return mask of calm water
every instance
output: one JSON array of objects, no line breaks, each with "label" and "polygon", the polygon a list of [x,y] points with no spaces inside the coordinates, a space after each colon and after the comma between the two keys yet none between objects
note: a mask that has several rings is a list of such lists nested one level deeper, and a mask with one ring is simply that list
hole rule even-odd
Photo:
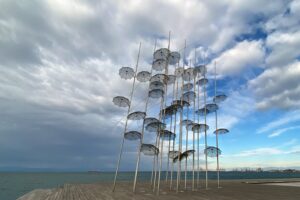
[{"label": "calm water", "polygon": [[[113,181],[113,173],[0,173],[0,200],[13,200],[34,189],[41,188],[53,188],[61,186],[66,183],[93,183],[98,182]],[[280,173],[262,172],[258,173],[252,172],[221,172],[221,179],[248,179],[271,178],[300,178],[300,173]],[[133,172],[121,172],[118,180],[133,180]],[[150,179],[151,173],[149,172],[143,172],[140,176],[139,180],[145,180]],[[215,179],[217,174],[212,172],[208,174],[210,179]],[[201,178],[205,178],[205,174],[201,173]]]}]

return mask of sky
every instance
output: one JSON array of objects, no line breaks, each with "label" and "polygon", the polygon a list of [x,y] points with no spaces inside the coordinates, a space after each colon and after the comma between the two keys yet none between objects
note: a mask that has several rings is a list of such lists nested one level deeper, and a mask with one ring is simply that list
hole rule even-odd
[{"label": "sky", "polygon": [[[126,1],[118,0],[63,0],[0,0],[0,171],[81,171],[92,170],[111,171],[115,169],[123,132],[126,109],[114,106],[112,100],[114,96],[129,96],[132,81],[120,79],[118,72],[120,67],[125,66],[135,67],[139,43],[142,42],[139,70],[150,70],[155,39],[159,48],[167,47],[169,30],[171,33],[171,51],[179,51],[182,55],[185,39],[187,44],[185,61],[195,60],[194,52],[196,49],[196,62],[208,64],[208,78],[213,78],[213,63],[217,63],[217,77],[218,91],[227,95],[228,99],[219,106],[219,126],[230,130],[229,134],[220,136],[219,145],[222,152],[220,159],[221,168],[229,169],[246,167],[281,168],[300,168],[300,1],[284,0],[269,1],[265,0],[221,0],[215,1],[201,0],[130,0]],[[138,142],[126,141],[120,170],[135,170]],[[135,110],[141,109],[144,105],[147,86],[143,83],[137,83],[132,104]],[[215,146],[214,125],[214,116],[208,116],[208,124],[210,128],[208,135],[208,145]],[[151,170],[151,158],[142,156],[141,163],[141,170]],[[208,101],[213,94],[213,81],[208,84]],[[216,165],[215,159],[209,159],[209,169],[215,169]],[[146,135],[148,142],[153,142],[151,135]],[[141,125],[132,123],[128,125],[136,128]],[[203,150],[203,135],[199,141]],[[201,153],[201,165],[203,168],[203,153]],[[153,101],[149,104],[153,106],[158,102]]]}]

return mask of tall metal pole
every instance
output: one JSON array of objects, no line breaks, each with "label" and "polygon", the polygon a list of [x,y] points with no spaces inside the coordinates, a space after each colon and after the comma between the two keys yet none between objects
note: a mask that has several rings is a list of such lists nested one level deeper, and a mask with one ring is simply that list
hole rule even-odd
[{"label": "tall metal pole", "polygon": [[[170,158],[169,156],[171,145],[171,137],[169,137],[168,152],[168,159],[167,164],[166,179],[166,184],[168,180],[169,167],[170,163],[169,162]],[[173,84],[172,99],[171,103],[172,103],[175,97],[175,81]],[[170,132],[172,132],[173,118],[173,112],[171,116],[170,127]],[[174,133],[175,135],[175,132]]]},{"label": "tall metal pole", "polygon": [[[138,173],[140,160],[141,148],[143,142],[144,132],[145,121],[143,120],[141,136],[139,149],[138,150],[138,154],[137,158],[135,174],[133,188],[133,192],[137,191],[136,190],[136,185]],[[149,95],[147,94],[146,102],[145,107],[145,113],[147,113],[147,111],[149,100]],[[155,39],[154,51],[154,53],[156,49],[156,45],[157,41]],[[151,67],[150,73],[152,76],[152,72],[153,70],[151,65]],[[150,87],[150,82],[149,81],[148,92]]]},{"label": "tall metal pole", "polygon": [[[198,130],[197,133],[197,188],[199,188],[200,171],[200,130]],[[197,110],[199,110],[200,106],[200,97],[199,82],[197,85]],[[200,123],[200,119],[199,114],[198,112],[197,118],[197,122],[198,124]],[[195,61],[194,65],[196,66],[196,47],[195,50]],[[197,75],[199,81],[200,76],[199,73]]]},{"label": "tall metal pole", "polygon": [[115,191],[116,183],[117,178],[120,164],[121,157],[122,157],[124,142],[125,138],[124,135],[127,131],[128,119],[127,115],[128,116],[130,112],[134,90],[136,78],[138,67],[140,55],[141,47],[141,42],[139,45],[139,49],[137,59],[135,70],[134,78],[133,80],[132,89],[130,95],[130,102],[127,113],[125,124],[123,136],[121,144],[119,156],[116,169],[114,180],[113,189],[112,191],[114,192]]},{"label": "tall metal pole", "polygon": [[[220,188],[219,172],[219,158],[218,143],[218,125],[217,110],[215,112],[215,121],[216,135],[216,139],[217,155],[217,178],[218,188]],[[216,99],[217,91],[217,86],[216,71],[216,62],[214,62],[215,74],[215,97]]]},{"label": "tall metal pole", "polygon": [[[153,192],[155,192],[156,186],[157,175],[158,169],[158,157],[161,152],[161,148],[159,151],[159,154],[156,155],[155,160],[155,170],[153,184]],[[162,127],[159,127],[157,133],[156,142],[156,146],[159,150],[160,144],[160,136],[159,134],[161,129],[160,128]],[[160,110],[164,109],[163,108],[163,100],[164,96],[161,97],[161,101]],[[159,115],[159,120],[161,123],[161,112]]]},{"label": "tall metal pole", "polygon": [[[195,153],[193,153],[193,170],[192,185],[192,190],[196,189],[195,188]],[[195,116],[195,107],[196,109],[195,102],[196,101],[195,98],[197,97],[193,98],[193,119],[194,123],[196,121]],[[194,94],[196,94],[196,77],[193,72],[194,86]],[[195,131],[193,131],[193,150],[195,150]]]},{"label": "tall metal pole", "polygon": [[[162,136],[162,141],[160,155],[160,161],[159,176],[158,180],[157,195],[159,195],[160,186],[161,176],[162,164],[163,148],[163,142],[164,140]],[[165,121],[165,112],[166,104],[166,100],[168,96],[167,91],[168,87],[167,80],[168,82],[168,77],[165,83],[165,94],[163,100],[162,105],[165,104],[164,106],[163,119],[163,124]],[[169,54],[167,57],[165,69],[165,75],[168,76],[168,70],[169,58]],[[168,50],[169,53],[170,47],[170,41],[171,33],[169,30]],[[160,133],[161,132],[157,133],[160,134]]]},{"label": "tall metal pole", "polygon": [[[185,162],[185,182],[184,180],[185,189],[187,189],[187,164],[188,158],[186,155]],[[188,125],[187,123],[186,125],[186,152],[188,149],[188,133],[189,135]],[[188,123],[189,119],[189,107],[187,107],[187,122]],[[190,89],[188,84],[188,86],[188,92]],[[189,100],[189,95],[188,97],[188,102]],[[187,82],[190,83],[190,82],[191,81]]]},{"label": "tall metal pole", "polygon": [[[177,180],[176,191],[178,194],[180,184],[181,174],[181,161],[182,145],[182,121],[183,109],[182,109],[180,113],[180,128],[179,145],[178,161],[177,176]],[[181,90],[181,106],[183,107],[183,101],[182,97],[183,89],[182,91],[184,82],[183,79],[183,77],[181,77],[182,81]],[[185,53],[186,47],[186,40],[185,43],[184,49],[183,64],[183,71],[185,67],[184,66]]]},{"label": "tall metal pole", "polygon": [[[207,116],[206,109],[206,84],[203,85],[204,90],[203,88],[204,92],[204,115],[205,123],[204,123],[206,126],[206,114]],[[208,189],[208,166],[207,157],[207,153],[205,153],[205,160],[206,176],[206,189]],[[207,147],[207,131],[205,127],[205,150]],[[205,71],[204,73],[204,79],[206,76]]]},{"label": "tall metal pole", "polygon": [[[173,177],[174,166],[174,162],[172,161],[171,177],[170,184],[170,190],[172,189]],[[177,101],[178,98],[178,81],[179,83],[178,78],[180,77],[176,77],[176,86],[175,95]],[[174,130],[174,134],[176,134],[177,120],[177,110],[175,114]],[[173,140],[173,153],[175,150],[175,137]],[[178,69],[179,67],[179,61],[178,63]]]}]

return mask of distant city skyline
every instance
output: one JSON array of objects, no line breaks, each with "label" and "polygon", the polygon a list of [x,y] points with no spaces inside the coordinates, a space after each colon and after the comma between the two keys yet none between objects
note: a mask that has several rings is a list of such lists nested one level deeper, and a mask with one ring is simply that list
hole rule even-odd
[{"label": "distant city skyline", "polygon": [[[150,69],[155,38],[159,48],[166,47],[168,34],[171,30],[171,49],[182,53],[185,39],[187,43],[185,65],[194,59],[194,49],[197,54],[196,62],[207,64],[209,78],[213,77],[213,63],[217,62],[218,91],[226,93],[228,98],[220,107],[219,127],[229,128],[230,132],[219,140],[222,153],[220,160],[220,167],[225,169],[244,168],[300,168],[300,1],[292,0],[269,1],[265,0],[243,1],[238,0],[234,1],[222,0],[217,1],[151,0],[140,1],[136,0],[123,1],[69,0],[18,1],[2,0],[0,6],[0,171],[114,171],[123,132],[123,121],[126,111],[115,107],[112,102],[113,97],[118,95],[129,96],[130,81],[120,80],[118,71],[121,66],[135,66],[139,42],[142,42],[140,69]],[[137,142],[127,142],[121,166],[121,171],[130,171],[135,169]],[[144,103],[146,87],[138,84],[134,98],[134,109],[138,109]],[[214,128],[214,117],[209,115],[208,122],[210,127],[208,145],[215,145]],[[151,159],[141,156],[141,170],[151,170]],[[210,82],[208,88],[208,101],[212,100],[214,83]],[[216,169],[216,159],[209,159],[209,169]],[[204,156],[200,166],[204,168]]]}]

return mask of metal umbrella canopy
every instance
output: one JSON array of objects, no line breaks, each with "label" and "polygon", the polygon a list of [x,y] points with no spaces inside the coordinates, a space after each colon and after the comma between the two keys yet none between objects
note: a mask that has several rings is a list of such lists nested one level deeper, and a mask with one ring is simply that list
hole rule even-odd
[{"label": "metal umbrella canopy", "polygon": [[162,48],[160,49],[159,49],[155,51],[153,56],[154,60],[161,59],[167,60],[168,57],[170,53],[170,50],[166,48]]},{"label": "metal umbrella canopy", "polygon": [[157,74],[155,75],[150,78],[150,82],[157,81],[161,82],[165,84],[167,84],[168,80],[169,77],[167,75],[163,74]]},{"label": "metal umbrella canopy", "polygon": [[113,98],[113,103],[118,106],[121,107],[129,107],[130,103],[129,99],[125,97],[121,96],[117,96]]},{"label": "metal umbrella canopy", "polygon": [[216,103],[220,103],[226,100],[227,98],[228,97],[224,94],[219,94],[221,95],[217,95],[213,98],[213,102]]},{"label": "metal umbrella canopy", "polygon": [[171,140],[175,139],[176,135],[170,131],[168,130],[160,130],[159,133],[159,137],[163,140],[169,140],[171,137]]},{"label": "metal umbrella canopy", "polygon": [[192,91],[187,91],[189,92],[185,92],[182,96],[182,99],[188,102],[190,102],[194,101],[194,100],[196,97],[196,93]]},{"label": "metal umbrella canopy", "polygon": [[152,90],[158,89],[163,90],[164,90],[164,84],[162,82],[158,81],[152,81],[150,84],[149,89]]},{"label": "metal umbrella canopy", "polygon": [[193,84],[191,83],[187,83],[183,85],[183,88],[182,88],[184,92],[187,92],[193,89]]},{"label": "metal umbrella canopy", "polygon": [[190,126],[188,125],[195,123],[191,120],[187,119],[183,120],[181,121],[183,122],[181,122],[183,126]]},{"label": "metal umbrella canopy", "polygon": [[172,159],[173,159],[179,155],[179,151],[173,150],[175,151],[169,151],[169,158]]},{"label": "metal umbrella canopy", "polygon": [[162,71],[164,70],[167,63],[165,59],[157,59],[153,62],[152,67],[152,69],[156,71]]},{"label": "metal umbrella canopy", "polygon": [[194,123],[192,129],[193,131],[200,132],[204,132],[208,130],[209,130],[209,126],[206,124],[202,124]]},{"label": "metal umbrella canopy", "polygon": [[120,67],[119,74],[122,79],[123,79],[127,80],[133,78],[135,73],[133,69],[129,67],[122,67],[121,69]]},{"label": "metal umbrella canopy", "polygon": [[196,83],[197,85],[202,86],[206,85],[208,83],[208,79],[206,78],[203,78],[199,79]]},{"label": "metal umbrella canopy", "polygon": [[210,103],[212,104],[206,104],[205,107],[208,111],[209,109],[209,113],[214,112],[218,110],[218,105],[214,103]]},{"label": "metal umbrella canopy", "polygon": [[169,85],[174,84],[176,80],[176,76],[174,75],[168,75],[168,79],[167,84]]},{"label": "metal umbrella canopy", "polygon": [[141,133],[137,131],[129,131],[124,134],[124,138],[127,140],[137,140],[141,139]]},{"label": "metal umbrella canopy", "polygon": [[163,117],[167,118],[172,116],[172,115],[176,114],[179,109],[182,109],[178,106],[174,105],[171,105],[169,106],[164,109],[163,109],[160,111],[160,115],[164,115]]},{"label": "metal umbrella canopy", "polygon": [[155,98],[162,98],[164,95],[164,91],[161,89],[152,89],[154,90],[150,90],[148,94],[150,96],[148,97]]},{"label": "metal umbrella canopy", "polygon": [[158,131],[166,128],[166,124],[161,122],[153,122],[149,123],[146,127],[146,130],[150,132],[156,132]]},{"label": "metal umbrella canopy", "polygon": [[176,77],[181,77],[182,76],[184,72],[184,68],[180,67],[178,67],[176,68],[174,73]]},{"label": "metal umbrella canopy", "polygon": [[[180,154],[180,160],[181,162],[184,158],[185,159],[194,154],[195,150],[188,150]],[[179,157],[179,155],[177,156],[173,159],[173,162],[177,162]]]},{"label": "metal umbrella canopy", "polygon": [[209,146],[205,149],[204,150],[204,154],[205,154],[209,157],[217,157],[217,155],[221,155],[221,150],[218,148],[213,146]]},{"label": "metal umbrella canopy", "polygon": [[182,100],[174,100],[172,103],[172,105],[176,105],[184,107],[186,107],[190,106],[190,103],[188,101]]},{"label": "metal umbrella canopy", "polygon": [[176,52],[171,52],[168,59],[169,61],[169,63],[170,65],[174,65],[178,63],[180,59],[180,53]]},{"label": "metal umbrella canopy", "polygon": [[216,130],[215,129],[214,134],[225,134],[229,133],[229,130],[225,128],[220,128]]},{"label": "metal umbrella canopy", "polygon": [[149,156],[153,156],[158,154],[159,153],[159,149],[155,146],[151,144],[142,144],[141,147],[141,151],[144,155]]},{"label": "metal umbrella canopy", "polygon": [[142,71],[138,73],[137,76],[137,80],[141,82],[146,82],[150,80],[151,74],[150,72],[146,71]]},{"label": "metal umbrella canopy", "polygon": [[137,111],[131,113],[126,117],[130,120],[140,120],[145,118],[146,114],[145,112]]},{"label": "metal umbrella canopy", "polygon": [[204,116],[208,114],[209,114],[210,111],[206,108],[202,108],[195,111],[195,112],[197,115]]},{"label": "metal umbrella canopy", "polygon": [[159,120],[153,117],[149,117],[144,119],[144,124],[147,125],[153,122],[159,122]]},{"label": "metal umbrella canopy", "polygon": [[197,65],[199,66],[195,66],[195,68],[194,68],[196,72],[202,76],[204,76],[206,74],[207,70],[205,65]]},{"label": "metal umbrella canopy", "polygon": [[193,79],[193,78],[197,76],[197,73],[194,68],[188,68],[184,70],[182,77],[184,81],[189,81]]}]

